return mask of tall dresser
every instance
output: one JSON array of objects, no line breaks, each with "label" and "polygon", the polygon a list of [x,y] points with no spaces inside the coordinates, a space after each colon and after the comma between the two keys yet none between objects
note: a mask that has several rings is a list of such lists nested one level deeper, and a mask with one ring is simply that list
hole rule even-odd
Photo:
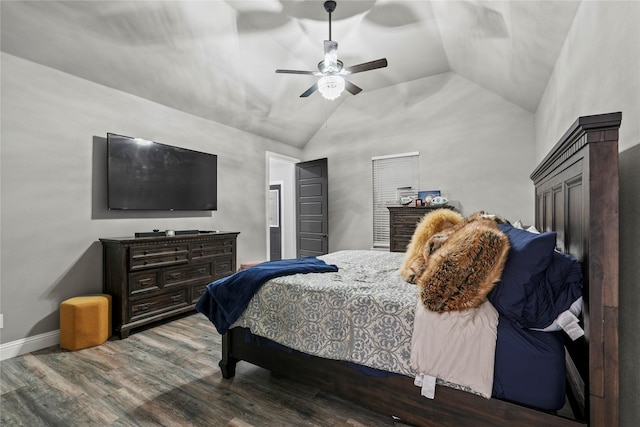
[{"label": "tall dresser", "polygon": [[239,232],[197,232],[199,233],[172,236],[146,237],[100,238],[103,248],[104,282],[104,292],[113,296],[112,318],[113,332],[126,339],[132,329],[192,310],[209,283],[232,274],[236,271],[236,242]]},{"label": "tall dresser", "polygon": [[388,208],[390,216],[390,252],[405,252],[410,242],[418,222],[428,213],[435,210],[444,208],[453,209],[451,206],[429,207],[422,206],[418,207],[408,206],[393,206]]}]

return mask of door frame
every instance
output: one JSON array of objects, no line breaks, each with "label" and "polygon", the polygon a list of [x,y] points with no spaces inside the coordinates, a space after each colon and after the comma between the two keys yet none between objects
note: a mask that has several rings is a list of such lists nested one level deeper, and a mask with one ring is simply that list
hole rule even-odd
[{"label": "door frame", "polygon": [[[269,220],[270,220],[268,225],[270,229],[269,244],[270,249],[267,260],[282,260],[282,185],[282,181],[272,181],[270,185],[269,211],[270,209]],[[277,203],[276,210],[277,219],[275,219],[276,225],[274,226],[273,210],[271,194],[275,191],[277,195],[276,202]],[[277,241],[280,243],[276,255],[274,259],[274,249],[273,242],[274,234],[277,234]],[[273,232],[276,227],[277,229],[277,233]]]},{"label": "door frame", "polygon": [[290,259],[296,257],[296,235],[297,233],[295,221],[296,216],[295,197],[295,164],[301,161],[296,158],[272,152],[266,151],[266,162],[265,209],[264,215],[265,219],[265,231],[266,249],[265,256],[269,256],[270,252],[269,201],[270,184],[282,184],[282,190],[281,195],[282,201],[281,217],[282,231],[282,259]]}]

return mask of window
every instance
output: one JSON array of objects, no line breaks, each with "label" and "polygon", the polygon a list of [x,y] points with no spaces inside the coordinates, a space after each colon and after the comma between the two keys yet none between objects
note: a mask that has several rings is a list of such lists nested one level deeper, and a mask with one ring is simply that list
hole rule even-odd
[{"label": "window", "polygon": [[407,187],[411,187],[411,194],[416,193],[419,186],[419,152],[372,157],[373,186],[373,248],[389,247],[389,213],[387,206],[399,204],[398,197]]}]

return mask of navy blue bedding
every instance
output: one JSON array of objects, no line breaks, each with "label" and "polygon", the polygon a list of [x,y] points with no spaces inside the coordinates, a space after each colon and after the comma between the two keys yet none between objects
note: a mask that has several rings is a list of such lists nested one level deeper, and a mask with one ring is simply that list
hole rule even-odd
[{"label": "navy blue bedding", "polygon": [[207,292],[202,295],[196,304],[196,310],[204,314],[213,323],[220,334],[226,333],[230,327],[240,316],[244,311],[255,293],[270,279],[301,273],[337,272],[339,268],[314,257],[303,258],[265,262],[218,280],[207,285]]},{"label": "navy blue bedding", "polygon": [[511,246],[501,280],[489,294],[488,298],[501,315],[508,318],[518,327],[543,329],[551,324],[559,314],[569,309],[572,303],[582,295],[582,271],[579,262],[568,255],[555,251],[556,233],[546,233],[536,234],[507,225],[499,225],[500,229],[508,236]]},{"label": "navy blue bedding", "polygon": [[499,398],[549,411],[556,411],[563,407],[565,400],[566,371],[563,332],[546,332],[534,331],[517,327],[507,317],[501,316],[499,319],[494,370],[493,397]]},{"label": "navy blue bedding", "polygon": [[569,309],[572,303],[582,295],[582,271],[580,263],[571,256],[555,251],[556,233],[536,234],[507,225],[499,225],[500,229],[509,237],[511,247],[501,280],[489,294],[488,299],[499,312],[499,319],[494,370],[493,396],[545,410],[552,411],[560,409],[565,404],[565,391],[566,371],[563,331],[550,332],[534,331],[529,328],[543,329],[550,325],[559,314]]}]

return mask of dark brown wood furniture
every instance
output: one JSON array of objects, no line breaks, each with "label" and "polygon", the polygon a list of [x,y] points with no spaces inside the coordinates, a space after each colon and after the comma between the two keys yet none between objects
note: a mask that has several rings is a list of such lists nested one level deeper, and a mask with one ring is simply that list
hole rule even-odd
[{"label": "dark brown wood furniture", "polygon": [[530,176],[536,186],[536,227],[542,231],[556,231],[558,250],[570,253],[582,262],[584,277],[585,316],[584,323],[586,340],[581,340],[568,347],[571,357],[568,366],[571,375],[569,399],[578,417],[585,419],[593,426],[617,426],[619,418],[619,344],[618,340],[619,224],[618,137],[621,112],[579,118]]},{"label": "dark brown wood furniture", "polygon": [[[442,208],[443,207],[411,206],[392,206],[388,208],[389,212],[390,240],[390,246],[389,250],[392,252],[405,252],[412,237],[417,224],[426,214],[434,210]],[[448,205],[444,207],[451,209]]]},{"label": "dark brown wood furniture", "polygon": [[235,328],[223,336],[223,352],[220,367],[225,378],[233,377],[236,363],[242,360],[264,367],[277,374],[310,384],[327,392],[335,394],[378,412],[396,416],[409,423],[419,426],[536,426],[555,427],[584,426],[605,427],[618,425],[618,135],[621,113],[613,113],[579,118],[530,176],[535,183],[536,211],[536,226],[543,230],[555,230],[558,234],[559,249],[567,251],[580,260],[584,269],[585,309],[582,316],[586,335],[568,348],[569,385],[572,415],[560,415],[541,411],[497,399],[487,399],[451,388],[438,386],[434,401],[421,397],[411,378],[399,375],[381,378],[363,375],[343,362],[325,359],[253,344],[245,339],[246,330]]},{"label": "dark brown wood furniture", "polygon": [[103,246],[104,292],[113,296],[112,323],[114,333],[125,339],[129,334],[130,330],[162,319],[193,310],[196,302],[205,291],[208,283],[236,272],[236,248],[237,232],[198,232],[194,234],[157,237],[148,237],[100,238]]}]

